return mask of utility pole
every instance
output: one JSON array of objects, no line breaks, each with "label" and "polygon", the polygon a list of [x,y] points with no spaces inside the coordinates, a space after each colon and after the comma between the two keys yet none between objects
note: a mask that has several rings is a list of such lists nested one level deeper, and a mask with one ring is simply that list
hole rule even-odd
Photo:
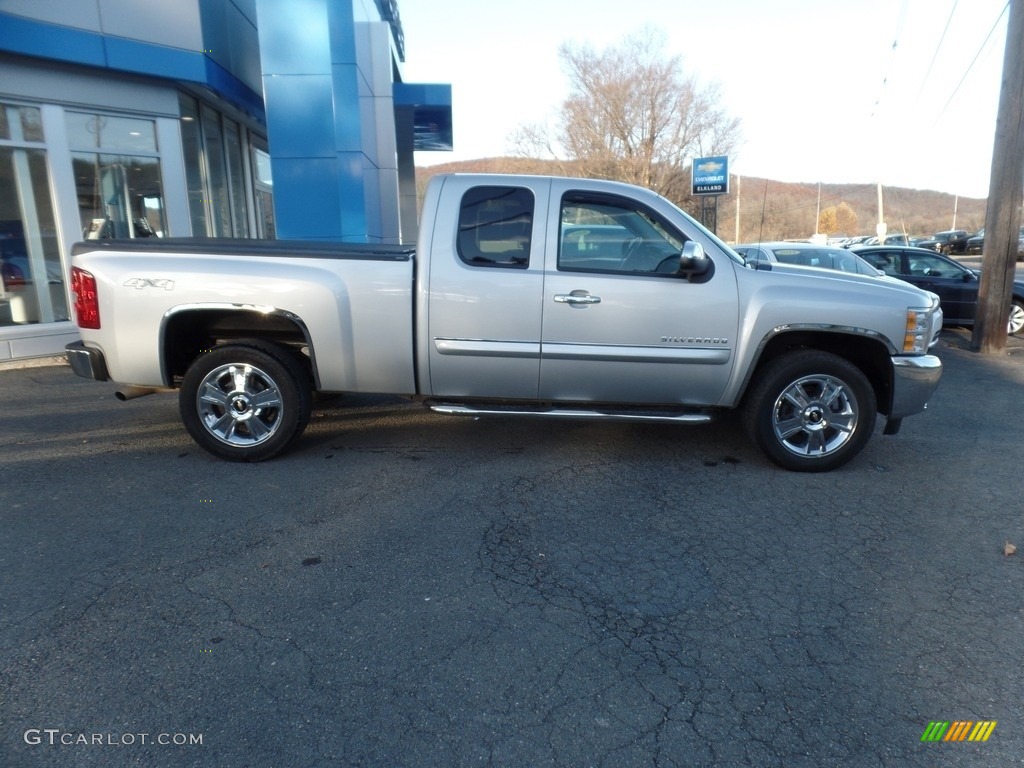
[{"label": "utility pole", "polygon": [[814,234],[816,235],[819,233],[820,219],[821,186],[821,182],[819,180],[818,185],[817,202],[815,224]]},{"label": "utility pole", "polygon": [[884,244],[887,231],[887,226],[884,221],[883,202],[882,184],[878,181],[877,186],[877,196],[878,222],[876,226],[876,234],[880,244]]},{"label": "utility pole", "polygon": [[736,197],[735,220],[735,236],[734,243],[740,243],[740,202],[741,178],[737,173],[736,180]]},{"label": "utility pole", "polygon": [[1022,199],[1024,195],[1024,0],[1009,0],[1009,12],[999,106],[997,116],[986,218],[982,268],[975,322],[972,334],[972,349],[987,354],[1002,353],[1006,348],[1008,320],[1015,272]]}]

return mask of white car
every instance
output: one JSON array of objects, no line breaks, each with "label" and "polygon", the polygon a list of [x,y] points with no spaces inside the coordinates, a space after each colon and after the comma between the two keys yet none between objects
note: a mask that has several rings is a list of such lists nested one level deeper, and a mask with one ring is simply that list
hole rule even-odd
[{"label": "white car", "polygon": [[822,268],[863,275],[878,276],[881,272],[850,251],[839,247],[825,246],[808,243],[782,242],[762,243],[737,245],[732,248],[743,257],[749,266],[757,268],[758,264],[776,262]]}]

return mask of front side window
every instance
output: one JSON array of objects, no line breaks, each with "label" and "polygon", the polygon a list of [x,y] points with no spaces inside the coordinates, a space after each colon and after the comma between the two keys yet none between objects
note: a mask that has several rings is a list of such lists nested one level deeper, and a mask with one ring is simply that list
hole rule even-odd
[{"label": "front side window", "polygon": [[938,257],[927,254],[914,254],[908,256],[908,275],[915,276],[949,278],[962,278],[967,272],[961,267]]},{"label": "front side window", "polygon": [[534,203],[534,198],[531,190],[515,187],[483,186],[470,189],[463,197],[460,209],[457,239],[457,252],[463,262],[472,266],[518,268],[527,268],[529,264]]},{"label": "front side window", "polygon": [[629,200],[604,196],[589,196],[583,193],[572,193],[563,198],[561,209],[558,266],[559,271],[620,272],[642,274],[673,274],[677,271],[684,238],[651,212]]}]

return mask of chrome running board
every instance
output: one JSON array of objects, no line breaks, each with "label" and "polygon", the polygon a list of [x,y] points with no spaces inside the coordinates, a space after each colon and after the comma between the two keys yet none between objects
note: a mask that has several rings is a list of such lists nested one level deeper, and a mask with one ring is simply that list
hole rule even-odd
[{"label": "chrome running board", "polygon": [[469,417],[492,416],[525,416],[564,419],[613,420],[655,423],[693,424],[705,424],[713,421],[713,417],[706,413],[680,413],[668,411],[645,410],[639,409],[632,411],[624,409],[615,410],[587,409],[563,409],[557,408],[531,409],[527,407],[508,406],[500,407],[474,407],[463,405],[438,403],[427,406],[432,410],[442,414]]}]

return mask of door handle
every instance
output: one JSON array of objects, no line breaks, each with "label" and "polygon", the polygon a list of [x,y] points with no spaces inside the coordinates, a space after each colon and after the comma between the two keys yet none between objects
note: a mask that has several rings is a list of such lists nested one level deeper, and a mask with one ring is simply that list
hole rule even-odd
[{"label": "door handle", "polygon": [[589,305],[601,303],[601,298],[590,294],[584,291],[573,291],[573,293],[554,295],[554,302],[573,305]]}]

